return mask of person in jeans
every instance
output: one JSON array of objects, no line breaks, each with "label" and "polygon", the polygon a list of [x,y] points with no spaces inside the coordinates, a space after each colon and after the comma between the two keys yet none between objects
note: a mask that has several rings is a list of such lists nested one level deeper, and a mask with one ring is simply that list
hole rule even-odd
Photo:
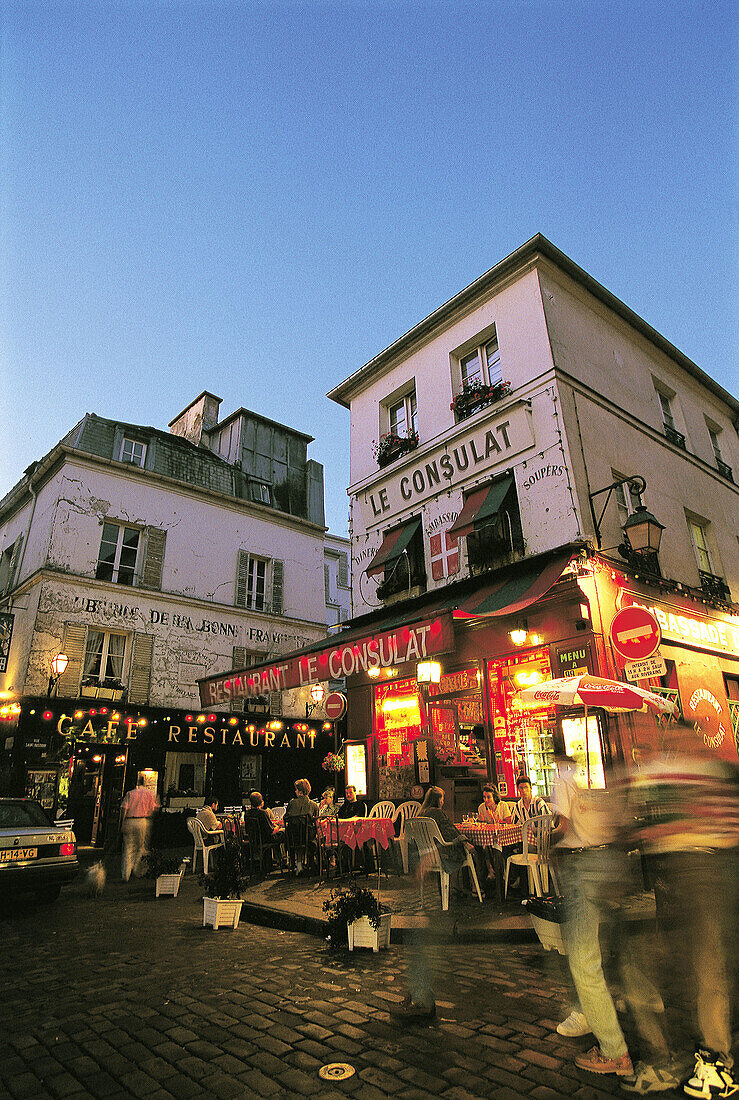
[{"label": "person in jeans", "polygon": [[138,874],[141,863],[147,854],[153,813],[159,808],[158,796],[145,785],[145,776],[139,775],[137,786],[128,792],[121,803],[120,822],[122,837],[122,880],[128,882],[133,874]]},{"label": "person in jeans", "polygon": [[570,760],[560,758],[552,805],[559,819],[551,837],[557,844],[557,872],[561,883],[565,907],[565,921],[562,928],[571,973],[579,1001],[579,1010],[600,1044],[574,1059],[578,1067],[597,1074],[614,1074],[621,1077],[633,1076],[634,1071],[625,1038],[617,1017],[615,1006],[604,977],[599,936],[599,923],[604,903],[615,899],[620,893],[627,878],[626,857],[612,842],[615,838],[618,818],[611,803],[613,796],[602,790],[583,789],[577,785]]}]

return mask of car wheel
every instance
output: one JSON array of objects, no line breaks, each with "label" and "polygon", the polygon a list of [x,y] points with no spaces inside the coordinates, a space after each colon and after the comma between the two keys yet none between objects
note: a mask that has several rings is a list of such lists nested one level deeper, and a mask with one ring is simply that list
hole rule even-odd
[{"label": "car wheel", "polygon": [[59,897],[61,890],[61,885],[57,884],[55,885],[50,885],[37,889],[36,893],[36,897],[39,902],[48,903],[55,901]]}]

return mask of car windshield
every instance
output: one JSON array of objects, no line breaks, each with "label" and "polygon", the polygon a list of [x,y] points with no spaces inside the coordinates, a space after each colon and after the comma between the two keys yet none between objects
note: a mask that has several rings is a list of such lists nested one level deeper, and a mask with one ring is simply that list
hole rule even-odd
[{"label": "car windshield", "polygon": [[28,800],[13,802],[0,802],[0,829],[26,828],[36,826],[49,827],[51,823],[45,812],[39,803]]}]

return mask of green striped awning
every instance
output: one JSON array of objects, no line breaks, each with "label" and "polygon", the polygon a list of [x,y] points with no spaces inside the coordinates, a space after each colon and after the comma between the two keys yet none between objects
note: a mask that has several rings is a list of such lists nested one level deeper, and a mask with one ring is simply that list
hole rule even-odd
[{"label": "green striped awning", "polygon": [[450,537],[457,538],[466,536],[488,523],[493,522],[505,498],[513,483],[513,476],[509,475],[498,481],[486,484],[469,494],[457,519],[448,532]]},{"label": "green striped awning", "polygon": [[384,571],[387,565],[396,561],[407,548],[415,534],[419,530],[421,523],[421,516],[416,516],[405,523],[387,532],[380,547],[367,567],[366,572],[368,576],[373,576]]}]

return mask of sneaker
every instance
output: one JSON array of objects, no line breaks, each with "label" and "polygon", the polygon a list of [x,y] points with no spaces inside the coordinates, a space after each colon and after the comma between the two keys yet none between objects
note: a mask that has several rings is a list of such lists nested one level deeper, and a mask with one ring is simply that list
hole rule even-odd
[{"label": "sneaker", "polygon": [[666,1067],[657,1067],[640,1061],[636,1064],[634,1073],[624,1078],[620,1087],[626,1091],[639,1094],[667,1091],[679,1087],[679,1079]]},{"label": "sneaker", "polygon": [[635,1076],[633,1066],[628,1052],[616,1059],[608,1059],[597,1045],[586,1053],[576,1056],[575,1063],[579,1068],[598,1074],[615,1074],[619,1076]]},{"label": "sneaker", "polygon": [[703,1100],[711,1100],[728,1098],[739,1093],[739,1086],[731,1070],[720,1056],[716,1056],[705,1050],[700,1050],[695,1055],[695,1066],[693,1075],[683,1087],[683,1091],[688,1095]]},{"label": "sneaker", "polygon": [[432,1001],[430,1005],[423,1005],[414,1003],[408,994],[402,1002],[391,1004],[388,1010],[391,1016],[401,1019],[410,1020],[428,1020],[433,1018],[436,1013],[436,1003]]},{"label": "sneaker", "polygon": [[591,1029],[584,1014],[577,1010],[573,1010],[566,1019],[556,1026],[556,1030],[558,1034],[567,1037],[580,1037],[591,1033]]}]

